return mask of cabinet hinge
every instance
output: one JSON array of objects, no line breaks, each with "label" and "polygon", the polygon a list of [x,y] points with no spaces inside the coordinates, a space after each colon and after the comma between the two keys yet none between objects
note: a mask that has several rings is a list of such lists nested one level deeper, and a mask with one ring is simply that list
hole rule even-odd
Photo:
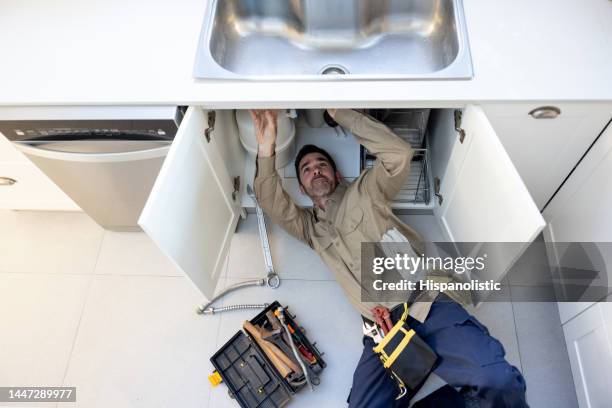
[{"label": "cabinet hinge", "polygon": [[208,111],[207,116],[207,123],[208,127],[205,131],[205,137],[208,143],[210,143],[211,135],[211,134],[214,130],[215,123],[216,119],[216,112],[214,111]]},{"label": "cabinet hinge", "polygon": [[233,185],[232,200],[235,201],[236,201],[238,194],[240,190],[240,176],[238,176],[233,178]]},{"label": "cabinet hinge", "polygon": [[462,111],[458,109],[454,111],[454,115],[455,129],[459,134],[459,137],[460,143],[463,143],[466,135],[465,131],[462,127],[461,129],[462,115]]},{"label": "cabinet hinge", "polygon": [[434,191],[435,195],[438,199],[438,202],[440,206],[442,205],[443,201],[443,197],[440,193],[440,190],[441,182],[440,178],[436,176],[435,178],[434,176]]}]

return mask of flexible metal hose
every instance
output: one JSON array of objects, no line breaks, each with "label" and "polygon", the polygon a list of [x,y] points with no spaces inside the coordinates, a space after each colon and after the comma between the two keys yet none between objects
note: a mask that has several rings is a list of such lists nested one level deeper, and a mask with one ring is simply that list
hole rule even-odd
[{"label": "flexible metal hose", "polygon": [[199,306],[197,310],[198,314],[207,314],[207,315],[228,310],[251,309],[255,309],[267,307],[260,304],[254,305],[240,305],[230,306],[219,308],[213,308],[212,306],[216,301],[232,291],[245,287],[254,286],[261,286],[266,285],[267,279],[257,279],[237,283],[232,285],[228,287],[217,295],[206,304]]},{"label": "flexible metal hose", "polygon": [[228,311],[238,310],[255,309],[263,309],[269,306],[268,302],[263,304],[241,304],[233,305],[217,308],[210,307],[203,311],[204,314],[213,314]]}]

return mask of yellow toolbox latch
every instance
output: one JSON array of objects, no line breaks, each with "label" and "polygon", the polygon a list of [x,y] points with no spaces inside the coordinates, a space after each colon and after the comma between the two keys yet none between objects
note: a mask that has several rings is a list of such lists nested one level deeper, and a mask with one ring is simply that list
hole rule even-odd
[{"label": "yellow toolbox latch", "polygon": [[222,381],[222,377],[220,376],[219,372],[215,371],[210,375],[209,374],[208,379],[212,386],[215,387],[219,385]]}]

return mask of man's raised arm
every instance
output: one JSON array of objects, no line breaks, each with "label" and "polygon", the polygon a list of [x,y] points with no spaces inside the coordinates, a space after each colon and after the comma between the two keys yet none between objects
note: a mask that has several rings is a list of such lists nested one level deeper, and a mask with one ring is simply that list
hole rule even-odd
[{"label": "man's raised arm", "polygon": [[387,200],[391,200],[396,196],[409,174],[411,161],[414,151],[410,145],[394,133],[384,124],[354,110],[346,109],[328,109],[329,113],[337,123],[351,131],[359,143],[365,147],[376,156],[376,161],[372,169],[365,177],[366,188],[372,193],[381,192]]},{"label": "man's raised arm", "polygon": [[254,183],[254,190],[259,204],[272,220],[298,239],[310,245],[306,225],[306,212],[295,204],[287,192],[283,189],[281,179],[275,168],[275,147],[277,128],[277,120],[276,111],[266,110],[252,110],[251,112],[258,141],[257,168]]}]

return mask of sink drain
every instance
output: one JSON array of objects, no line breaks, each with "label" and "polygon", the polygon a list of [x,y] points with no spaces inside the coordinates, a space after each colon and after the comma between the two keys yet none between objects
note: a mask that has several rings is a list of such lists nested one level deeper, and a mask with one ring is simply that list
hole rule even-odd
[{"label": "sink drain", "polygon": [[322,68],[319,73],[322,75],[340,75],[349,74],[348,70],[344,67],[340,65],[334,65],[336,64],[332,65],[327,65]]}]

